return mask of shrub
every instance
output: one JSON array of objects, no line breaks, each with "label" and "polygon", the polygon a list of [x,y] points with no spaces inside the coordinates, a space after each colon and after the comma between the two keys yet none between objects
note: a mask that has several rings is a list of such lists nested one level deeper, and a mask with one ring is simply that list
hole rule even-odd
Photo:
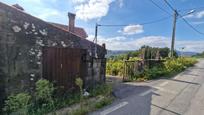
[{"label": "shrub", "polygon": [[[106,74],[111,75],[117,75],[122,76],[124,72],[123,73],[124,69],[124,61],[122,60],[109,60],[107,61],[106,70]],[[131,57],[130,56],[129,61],[133,61],[142,60],[140,58],[136,57]]]},{"label": "shrub", "polygon": [[75,84],[80,88],[80,92],[82,96],[83,94],[83,87],[82,89],[83,85],[83,80],[80,78],[76,78]]},{"label": "shrub", "polygon": [[43,114],[53,110],[54,108],[55,110],[53,95],[55,89],[52,83],[51,83],[47,80],[41,79],[42,80],[38,80],[36,83],[35,97],[33,98],[35,98],[35,102],[31,105],[30,109],[29,109],[31,113],[36,114],[34,113]]},{"label": "shrub", "polygon": [[83,80],[81,78],[77,78],[75,82],[75,83],[80,89],[80,106],[82,110],[83,105],[82,107],[83,101]]},{"label": "shrub", "polygon": [[192,58],[180,57],[181,58],[168,59],[161,65],[157,66],[159,65],[154,65],[152,68],[146,69],[145,70],[143,73],[133,74],[135,75],[130,76],[130,80],[145,81],[145,80],[154,79],[161,77],[170,75],[171,74],[179,72],[183,70],[188,67],[192,66],[197,62],[196,59]]},{"label": "shrub", "polygon": [[107,63],[106,73],[109,75],[122,75],[123,73],[123,68],[124,64],[122,60],[120,61],[109,60]]},{"label": "shrub", "polygon": [[27,108],[30,103],[31,96],[27,93],[17,93],[19,94],[9,96],[5,102],[5,104],[4,111],[8,113],[15,112],[19,112],[19,114],[26,114],[27,112]]},{"label": "shrub", "polygon": [[183,67],[185,66],[183,64],[178,62],[178,60],[174,59],[169,59],[171,60],[166,60],[168,61],[164,62],[164,65],[167,70],[167,71],[172,72],[180,71],[184,69]]},{"label": "shrub", "polygon": [[166,62],[164,62],[164,65],[168,72],[178,72],[184,70],[184,69],[193,65],[197,62],[194,58],[189,58],[179,57],[181,58],[171,59],[166,60]]},{"label": "shrub", "polygon": [[121,61],[114,61],[112,62],[108,62],[107,67],[107,71],[108,73],[106,74],[113,75],[122,75],[123,69],[123,62]]},{"label": "shrub", "polygon": [[47,80],[38,80],[36,83],[36,94],[35,92],[36,96],[35,94],[37,100],[42,100],[47,102],[52,100],[53,93],[54,91],[54,87],[52,83],[51,83]]},{"label": "shrub", "polygon": [[165,68],[158,66],[156,66],[150,69],[146,69],[144,75],[146,78],[147,79],[155,79],[159,77],[164,76],[168,74],[168,72]]}]

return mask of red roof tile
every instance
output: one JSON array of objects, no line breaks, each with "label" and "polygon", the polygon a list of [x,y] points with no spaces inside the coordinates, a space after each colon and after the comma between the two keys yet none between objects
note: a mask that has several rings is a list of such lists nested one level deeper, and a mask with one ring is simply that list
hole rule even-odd
[{"label": "red roof tile", "polygon": [[[88,36],[84,29],[79,27],[75,27],[74,32],[73,33],[81,37],[81,38],[85,38],[84,39],[88,37]],[[69,30],[69,26],[61,24],[55,23],[50,23],[53,25],[63,29],[64,30],[70,31]]]}]

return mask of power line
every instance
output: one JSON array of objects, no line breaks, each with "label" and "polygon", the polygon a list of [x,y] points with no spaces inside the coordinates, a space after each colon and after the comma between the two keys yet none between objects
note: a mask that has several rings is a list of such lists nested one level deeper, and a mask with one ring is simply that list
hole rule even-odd
[{"label": "power line", "polygon": [[171,4],[166,0],[163,1],[166,3],[174,12],[175,10]]},{"label": "power line", "polygon": [[[184,22],[191,28],[196,32],[200,34],[204,35],[204,33],[200,31],[197,29],[192,25],[181,15],[177,12],[178,16],[181,17]],[[164,0],[167,5],[174,11],[176,11],[176,9],[174,9],[172,5],[166,0]]]},{"label": "power line", "polygon": [[[184,22],[191,28],[196,32],[200,34],[204,35],[204,33],[195,28],[195,27],[188,22],[185,18],[181,17]],[[180,13],[179,15],[181,16]]]},{"label": "power line", "polygon": [[149,0],[150,2],[161,10],[168,14],[169,15],[173,16],[172,15],[172,14],[168,12],[168,11],[161,7],[155,2],[153,0]]},{"label": "power line", "polygon": [[[145,25],[157,23],[168,19],[172,16],[168,16],[166,17],[165,17],[155,20],[147,22],[142,23],[132,24],[130,25]],[[116,25],[112,25],[102,24],[98,24],[98,26],[112,27],[116,27],[119,26],[117,27],[125,26],[129,26],[130,24]]]},{"label": "power line", "polygon": [[187,11],[191,10],[195,10],[204,9],[204,6],[200,6],[200,7],[189,8],[185,9],[179,9],[178,12]]},{"label": "power line", "polygon": [[[130,24],[118,25],[107,25],[103,24],[105,25],[101,24],[97,24],[96,22],[95,33],[95,37],[93,41],[94,42],[98,43],[97,42],[97,38],[98,28],[99,26],[108,27],[116,27],[119,26],[117,27],[126,26],[130,26]],[[156,23],[169,19],[171,16],[167,16],[169,17],[166,17],[159,19],[147,22],[141,23],[138,25],[146,25]],[[131,25],[135,25],[137,24],[133,24]]]}]

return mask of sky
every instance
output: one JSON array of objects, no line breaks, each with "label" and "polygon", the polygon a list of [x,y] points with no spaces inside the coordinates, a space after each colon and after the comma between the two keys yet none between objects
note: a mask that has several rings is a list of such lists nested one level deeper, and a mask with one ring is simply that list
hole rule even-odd
[{"label": "sky", "polygon": [[[45,21],[59,23],[67,25],[68,23],[68,12],[76,13],[76,26],[81,27],[85,29],[89,36],[87,39],[93,41],[95,32],[95,24],[97,23],[103,25],[125,25],[123,26],[117,26],[113,27],[101,26],[98,29],[98,44],[106,43],[107,49],[112,50],[135,50],[139,48],[144,45],[147,45],[155,47],[170,47],[171,41],[173,18],[173,11],[165,4],[164,0],[152,0],[160,7],[166,11],[164,11],[157,7],[149,0],[0,0],[2,2],[11,5],[17,3],[24,8],[26,13],[28,13]],[[200,52],[204,51],[204,34],[200,34],[188,26],[182,19],[183,18],[177,17],[176,39],[175,46],[177,51],[178,50],[196,52]],[[200,31],[204,33],[204,0],[167,0],[175,9],[177,9],[180,15],[186,15],[182,17],[189,22],[193,27]],[[194,9],[194,12],[188,15],[187,14]],[[151,22],[157,22],[158,23],[144,24]]]}]

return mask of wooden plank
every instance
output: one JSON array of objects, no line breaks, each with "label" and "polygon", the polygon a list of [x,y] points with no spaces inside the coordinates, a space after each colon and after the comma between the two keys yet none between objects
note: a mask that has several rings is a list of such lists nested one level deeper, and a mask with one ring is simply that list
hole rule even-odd
[{"label": "wooden plank", "polygon": [[86,56],[86,50],[79,49],[63,48],[54,48],[44,47],[43,50],[43,77],[53,82],[56,81],[57,81],[56,85],[59,86],[65,86],[63,87],[67,90],[72,89],[75,87],[76,87],[75,82],[76,77],[80,77],[79,76],[84,80],[84,76],[86,76],[87,69],[86,64],[86,62],[81,60],[82,58],[82,56]]}]

